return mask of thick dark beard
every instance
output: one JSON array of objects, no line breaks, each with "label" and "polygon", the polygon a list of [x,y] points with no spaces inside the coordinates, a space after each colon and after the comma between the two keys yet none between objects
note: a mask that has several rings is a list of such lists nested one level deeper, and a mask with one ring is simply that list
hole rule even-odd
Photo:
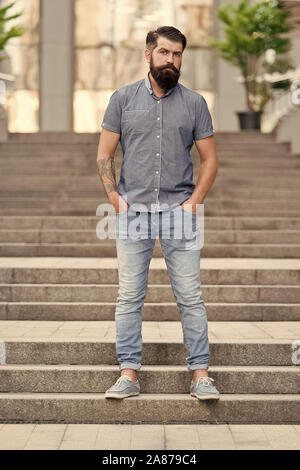
[{"label": "thick dark beard", "polygon": [[152,61],[152,57],[151,56],[150,65],[150,71],[152,76],[155,80],[160,88],[166,92],[170,89],[176,86],[177,83],[180,76],[180,71],[178,70],[172,65],[170,65],[169,67],[173,70],[168,70],[166,69],[168,66],[156,67],[154,66]]}]

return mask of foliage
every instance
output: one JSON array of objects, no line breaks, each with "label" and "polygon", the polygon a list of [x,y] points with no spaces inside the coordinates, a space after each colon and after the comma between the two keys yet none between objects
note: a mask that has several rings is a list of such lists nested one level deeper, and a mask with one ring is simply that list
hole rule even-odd
[{"label": "foliage", "polygon": [[[285,34],[294,28],[288,19],[291,14],[284,6],[282,1],[278,0],[261,1],[253,3],[249,0],[243,0],[236,7],[230,3],[218,9],[218,18],[225,24],[224,28],[225,40],[221,41],[210,36],[208,43],[217,48],[222,58],[240,69],[244,82],[248,110],[261,111],[272,97],[272,84],[260,79],[262,73],[268,69],[265,59],[266,52],[271,49],[278,55],[287,53],[291,47],[291,41]],[[277,71],[276,65],[280,72],[280,62],[277,61],[273,71]]]},{"label": "foliage", "polygon": [[[25,30],[22,26],[14,26],[7,29],[7,23],[13,19],[20,17],[22,13],[18,13],[7,17],[8,10],[14,6],[16,2],[12,2],[7,5],[1,8],[0,9],[0,54],[3,50],[10,39],[14,37],[18,37],[24,34]],[[0,62],[6,58],[0,56]]]}]

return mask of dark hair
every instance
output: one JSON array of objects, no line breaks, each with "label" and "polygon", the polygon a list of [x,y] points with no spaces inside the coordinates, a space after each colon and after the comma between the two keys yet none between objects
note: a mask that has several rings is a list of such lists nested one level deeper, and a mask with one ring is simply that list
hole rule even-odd
[{"label": "dark hair", "polygon": [[186,46],[186,37],[179,30],[172,26],[161,26],[155,30],[149,31],[146,38],[146,46],[152,53],[153,51],[157,45],[157,40],[159,36],[162,36],[172,41],[177,42],[181,42],[182,44],[182,50],[183,52]]}]

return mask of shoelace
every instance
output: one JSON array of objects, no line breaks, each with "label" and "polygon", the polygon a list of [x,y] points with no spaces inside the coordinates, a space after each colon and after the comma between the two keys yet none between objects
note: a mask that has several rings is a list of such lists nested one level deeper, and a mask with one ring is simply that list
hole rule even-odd
[{"label": "shoelace", "polygon": [[122,381],[124,381],[126,379],[130,379],[130,377],[126,375],[123,375],[121,376],[117,379],[116,384],[117,385]]},{"label": "shoelace", "polygon": [[200,380],[204,381],[202,383],[206,386],[212,385],[212,383],[214,380],[213,378],[207,377],[200,377],[197,381],[196,386]]}]

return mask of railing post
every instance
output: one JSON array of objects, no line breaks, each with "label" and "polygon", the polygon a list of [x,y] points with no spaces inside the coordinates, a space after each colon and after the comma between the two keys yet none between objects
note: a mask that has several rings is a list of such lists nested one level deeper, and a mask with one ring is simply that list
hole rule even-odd
[{"label": "railing post", "polygon": [[7,142],[9,134],[8,131],[8,117],[6,104],[7,102],[8,89],[13,89],[15,84],[15,76],[8,74],[0,72],[0,142]]},{"label": "railing post", "polygon": [[6,142],[8,139],[8,124],[7,113],[5,108],[1,103],[0,105],[0,142]]}]

